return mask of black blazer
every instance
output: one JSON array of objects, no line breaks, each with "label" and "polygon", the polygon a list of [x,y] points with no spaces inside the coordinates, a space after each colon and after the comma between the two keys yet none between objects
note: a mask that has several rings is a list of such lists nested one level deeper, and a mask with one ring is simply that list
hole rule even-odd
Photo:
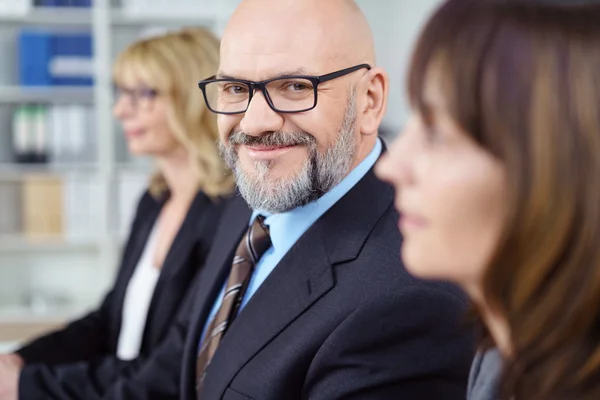
[{"label": "black blazer", "polygon": [[[371,171],[303,235],[253,296],[226,333],[207,371],[201,400],[362,399],[464,399],[469,369],[473,354],[473,337],[459,327],[466,303],[460,292],[449,285],[419,281],[408,274],[399,260],[400,237],[397,227],[398,216],[393,207],[394,190],[378,180]],[[233,251],[246,227],[251,211],[241,206],[228,232],[216,237],[215,244],[207,261],[206,278],[198,290],[198,300],[184,352],[181,399],[194,399],[195,364],[200,334],[215,298],[230,268]]]},{"label": "black blazer", "polygon": [[[56,387],[59,391],[62,386],[86,386],[85,380],[73,381],[60,372],[69,363],[77,363],[77,368],[86,365],[89,374],[89,365],[100,359],[112,359],[114,368],[121,368],[128,364],[117,359],[116,352],[122,317],[122,310],[127,287],[145,247],[148,238],[166,200],[157,200],[145,192],[139,203],[115,282],[99,308],[84,317],[73,322],[63,329],[38,338],[17,351],[27,363],[20,377],[20,399],[48,398],[57,397],[56,393],[46,392],[47,388]],[[143,336],[140,358],[148,356],[159,344],[164,337],[194,278],[209,251],[218,221],[227,199],[210,200],[203,192],[198,192],[190,207],[165,259],[151,302]],[[113,377],[106,379],[101,376],[94,379],[94,385],[103,380],[108,383]]]},{"label": "black blazer", "polygon": [[[227,332],[207,372],[202,400],[269,400],[400,399],[404,400],[465,399],[469,367],[475,351],[472,332],[463,327],[462,318],[466,304],[464,296],[452,285],[419,281],[408,274],[399,260],[400,237],[396,225],[398,216],[393,207],[393,189],[376,179],[371,171],[345,196],[314,224],[292,248],[255,294]],[[212,306],[228,274],[235,249],[247,226],[251,212],[240,198],[223,215],[210,253],[185,306],[169,333],[169,337],[143,366],[129,376],[120,376],[104,399],[194,399],[195,365],[200,335]]]}]

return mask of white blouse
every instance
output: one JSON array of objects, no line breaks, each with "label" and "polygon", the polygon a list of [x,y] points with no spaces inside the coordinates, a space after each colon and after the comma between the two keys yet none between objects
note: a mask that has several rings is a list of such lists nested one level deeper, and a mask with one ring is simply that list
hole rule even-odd
[{"label": "white blouse", "polygon": [[136,358],[140,352],[148,313],[150,305],[158,279],[160,275],[160,270],[153,265],[153,259],[155,251],[157,237],[155,225],[146,244],[144,251],[128,284],[124,300],[121,328],[119,334],[117,350],[117,358],[124,360],[130,360]]}]

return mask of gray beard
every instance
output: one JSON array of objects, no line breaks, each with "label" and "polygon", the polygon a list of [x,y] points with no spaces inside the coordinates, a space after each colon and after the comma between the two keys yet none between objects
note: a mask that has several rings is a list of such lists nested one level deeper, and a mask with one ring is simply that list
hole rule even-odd
[{"label": "gray beard", "polygon": [[[259,137],[248,136],[239,130],[232,132],[227,147],[221,143],[221,153],[228,166],[233,170],[239,191],[248,204],[252,209],[265,211],[271,213],[282,213],[308,204],[318,199],[341,181],[349,172],[354,160],[356,149],[355,129],[356,117],[355,92],[352,91],[348,100],[343,121],[335,143],[323,153],[319,152],[316,140],[313,136],[305,132],[275,132]],[[235,145],[247,145],[249,144],[277,145],[284,146],[298,144],[306,146],[308,150],[308,156],[301,169],[295,176],[274,180],[268,178],[272,166],[270,161],[254,161],[255,173],[247,173],[242,167],[235,149]]]}]

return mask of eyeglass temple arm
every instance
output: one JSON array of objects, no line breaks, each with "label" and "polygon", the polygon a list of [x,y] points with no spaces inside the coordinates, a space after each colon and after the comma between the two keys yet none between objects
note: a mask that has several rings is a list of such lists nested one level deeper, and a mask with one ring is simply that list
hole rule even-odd
[{"label": "eyeglass temple arm", "polygon": [[318,77],[319,81],[320,82],[324,82],[338,78],[351,73],[359,70],[365,68],[369,71],[372,67],[368,64],[361,64],[355,66],[331,73]]}]

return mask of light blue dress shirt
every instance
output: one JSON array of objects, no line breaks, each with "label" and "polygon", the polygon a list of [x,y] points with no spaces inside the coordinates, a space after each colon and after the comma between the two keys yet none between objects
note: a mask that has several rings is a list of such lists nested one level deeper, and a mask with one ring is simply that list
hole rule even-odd
[{"label": "light blue dress shirt", "polygon": [[[310,227],[314,223],[359,182],[374,165],[381,154],[382,148],[381,140],[379,139],[370,154],[338,184],[317,200],[305,206],[294,209],[285,213],[273,214],[258,210],[253,211],[249,224],[251,225],[258,214],[266,217],[265,224],[269,226],[272,245],[264,254],[256,266],[240,308],[240,312],[290,249],[297,241]],[[221,304],[225,287],[224,286],[212,309],[204,328],[203,337],[209,323],[216,314]]]}]

